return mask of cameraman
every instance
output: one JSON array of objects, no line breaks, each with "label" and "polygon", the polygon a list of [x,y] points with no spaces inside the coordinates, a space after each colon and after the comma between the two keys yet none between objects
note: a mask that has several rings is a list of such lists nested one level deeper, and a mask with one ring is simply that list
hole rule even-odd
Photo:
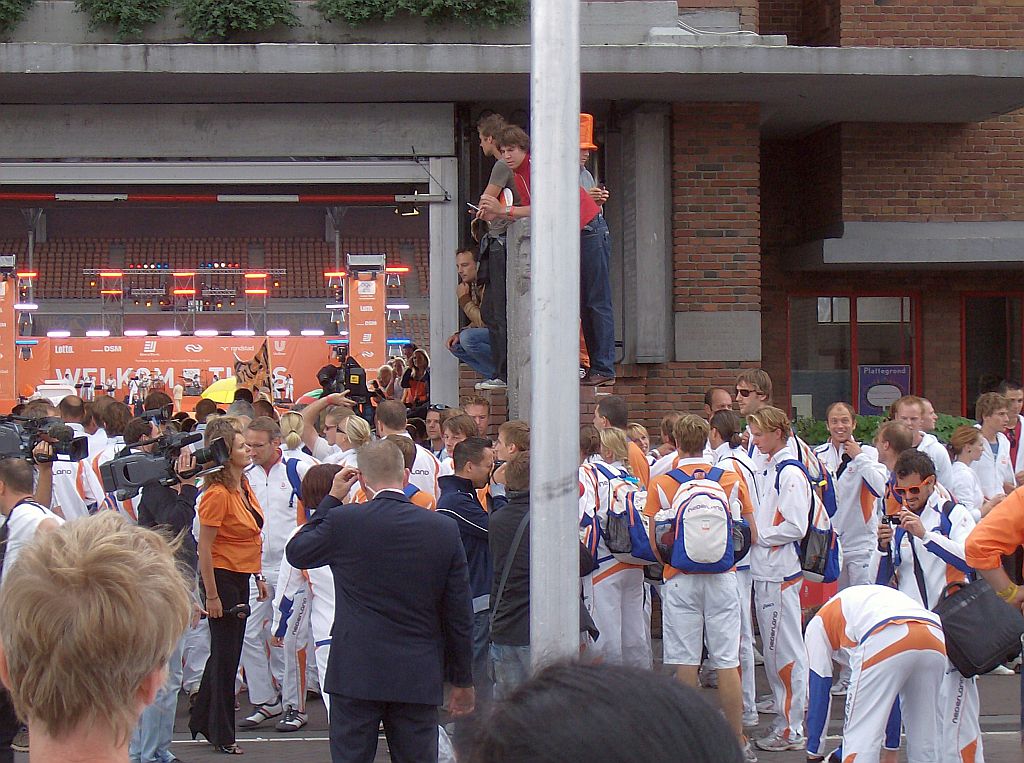
[{"label": "cameraman", "polygon": [[[196,513],[197,489],[194,476],[169,487],[158,483],[143,485],[138,505],[138,522],[140,526],[162,531],[170,538],[179,539],[175,555],[181,569],[189,569],[189,581],[194,585],[198,563],[197,547],[191,529]],[[172,758],[169,748],[172,736],[178,692],[182,683],[182,655],[184,643],[191,633],[187,629],[169,658],[167,678],[152,704],[143,711],[130,742],[129,758],[145,763],[155,763]],[[130,420],[124,430],[125,443],[129,445],[161,436],[160,430],[154,419],[141,417]],[[178,457],[174,465],[176,474],[187,473],[195,468],[195,460],[191,451],[185,450]],[[137,448],[144,452],[153,452],[154,443]],[[199,622],[193,620],[193,629]]]},{"label": "cameraman", "polygon": [[[35,500],[34,492],[35,470],[31,461],[21,457],[7,456],[0,459],[0,513],[4,519],[0,529],[0,587],[6,577],[8,571],[15,563],[20,550],[39,532],[51,532],[63,524],[63,520]],[[13,753],[10,745],[20,727],[7,690],[0,690],[0,763],[9,763],[13,761]],[[53,450],[45,443],[39,443],[33,451],[34,458],[49,457]],[[48,480],[51,464],[40,464],[40,483]]]}]

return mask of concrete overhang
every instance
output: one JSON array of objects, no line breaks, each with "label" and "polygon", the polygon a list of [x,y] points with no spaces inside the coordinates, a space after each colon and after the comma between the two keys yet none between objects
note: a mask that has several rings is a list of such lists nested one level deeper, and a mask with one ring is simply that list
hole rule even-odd
[{"label": "concrete overhang", "polygon": [[961,223],[844,223],[842,237],[821,239],[788,248],[781,262],[783,269],[792,271],[870,269],[874,270],[925,269],[1019,269],[1024,261],[1024,222],[1014,221]]},{"label": "concrete overhang", "polygon": [[[0,45],[0,104],[475,102],[499,92],[503,101],[529,98],[530,47],[525,45],[431,44],[255,44],[233,45],[153,44],[144,45],[12,43]],[[838,122],[930,122],[961,123],[979,121],[1024,107],[1024,51],[910,48],[813,48],[767,45],[632,44],[628,45],[586,45],[580,50],[584,101],[759,102],[765,134],[793,135]]]}]

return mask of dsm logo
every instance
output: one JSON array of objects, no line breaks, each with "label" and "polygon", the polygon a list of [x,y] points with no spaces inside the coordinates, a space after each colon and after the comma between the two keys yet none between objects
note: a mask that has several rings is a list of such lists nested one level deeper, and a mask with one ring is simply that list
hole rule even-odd
[{"label": "dsm logo", "polygon": [[203,351],[202,345],[190,343],[186,344],[184,348],[186,352],[193,353],[199,353]]}]

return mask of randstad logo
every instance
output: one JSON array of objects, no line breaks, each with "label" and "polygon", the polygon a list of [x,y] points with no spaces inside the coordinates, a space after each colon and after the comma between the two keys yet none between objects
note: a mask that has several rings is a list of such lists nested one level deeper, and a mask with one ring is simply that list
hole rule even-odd
[{"label": "randstad logo", "polygon": [[190,344],[185,345],[184,349],[188,352],[193,353],[199,353],[203,351],[203,346],[196,344]]},{"label": "randstad logo", "polygon": [[69,345],[56,345],[53,351],[57,354],[73,354],[73,346]]}]

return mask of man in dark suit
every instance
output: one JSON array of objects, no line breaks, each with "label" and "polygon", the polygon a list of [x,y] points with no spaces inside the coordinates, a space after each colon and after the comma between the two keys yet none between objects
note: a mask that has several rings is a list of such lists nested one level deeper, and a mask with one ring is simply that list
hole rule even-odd
[{"label": "man in dark suit", "polygon": [[[336,609],[325,689],[330,696],[330,743],[333,763],[371,763],[376,753],[379,723],[383,721],[392,761],[399,763],[419,763],[437,760],[437,707],[443,703],[443,682],[453,684],[448,709],[454,717],[473,711],[472,664],[472,610],[466,557],[455,521],[411,504],[402,491],[408,475],[400,449],[391,442],[381,441],[365,445],[358,453],[358,472],[349,468],[339,473],[327,498],[285,548],[289,563],[300,569],[329,565],[335,581]],[[372,501],[361,505],[340,505],[357,476]]]}]

